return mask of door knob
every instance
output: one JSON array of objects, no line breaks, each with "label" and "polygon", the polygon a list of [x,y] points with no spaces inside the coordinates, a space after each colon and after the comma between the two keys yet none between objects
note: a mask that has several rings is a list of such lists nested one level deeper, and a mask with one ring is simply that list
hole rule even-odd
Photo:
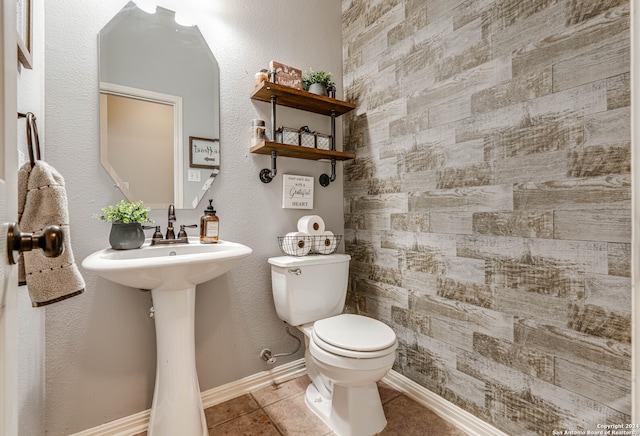
[{"label": "door knob", "polygon": [[56,257],[62,254],[64,250],[62,229],[59,226],[53,225],[46,227],[41,235],[35,236],[31,233],[22,233],[17,223],[10,223],[8,227],[7,236],[7,256],[9,264],[14,264],[17,262],[14,251],[18,251],[20,253],[38,248],[43,250],[43,254],[48,257]]}]

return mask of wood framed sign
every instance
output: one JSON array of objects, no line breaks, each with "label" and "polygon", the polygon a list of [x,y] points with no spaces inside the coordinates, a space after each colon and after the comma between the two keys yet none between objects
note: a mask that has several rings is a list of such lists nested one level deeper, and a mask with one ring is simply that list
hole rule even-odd
[{"label": "wood framed sign", "polygon": [[305,176],[283,174],[283,208],[294,209],[313,209],[314,183],[314,178]]},{"label": "wood framed sign", "polygon": [[295,89],[302,90],[302,70],[271,60],[269,64],[270,69],[274,70],[276,74],[275,78],[275,82],[278,84],[293,88]]},{"label": "wood framed sign", "polygon": [[211,139],[189,136],[190,155],[190,167],[196,168],[219,169],[220,165],[220,146],[219,139]]}]

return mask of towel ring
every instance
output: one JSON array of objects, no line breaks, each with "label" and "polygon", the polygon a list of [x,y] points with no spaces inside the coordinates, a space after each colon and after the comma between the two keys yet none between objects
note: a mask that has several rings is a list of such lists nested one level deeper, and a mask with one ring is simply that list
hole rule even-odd
[{"label": "towel ring", "polygon": [[[30,161],[32,169],[35,164],[35,160],[41,160],[39,137],[37,129],[36,120],[36,116],[32,112],[22,113],[18,112],[18,118],[26,118],[26,134],[28,146],[28,151]],[[33,148],[34,142],[36,147],[35,158],[34,157],[34,150]]]}]

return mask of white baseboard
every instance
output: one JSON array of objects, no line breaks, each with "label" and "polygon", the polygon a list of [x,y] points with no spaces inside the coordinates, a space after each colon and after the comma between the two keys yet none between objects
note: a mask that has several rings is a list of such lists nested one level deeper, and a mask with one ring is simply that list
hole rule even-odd
[{"label": "white baseboard", "polygon": [[[508,436],[499,430],[402,375],[392,370],[382,379],[385,383],[417,402],[425,406],[456,427],[472,435],[481,436]],[[296,377],[306,372],[304,358],[270,369],[224,385],[202,392],[203,408],[207,408],[267,386],[273,383],[279,383],[288,379]],[[146,431],[149,423],[150,415],[150,409],[133,415],[109,422],[93,428],[76,433],[70,436],[130,436]]]},{"label": "white baseboard", "polygon": [[146,410],[138,413],[103,424],[71,435],[72,436],[126,436],[135,435],[142,432],[147,431],[150,418],[150,410]]},{"label": "white baseboard", "polygon": [[[269,385],[275,382],[279,383],[289,378],[293,378],[306,372],[304,358],[284,364],[269,370],[258,373],[230,383],[202,392],[203,407],[207,408]],[[150,409],[76,433],[70,436],[128,436],[147,431],[150,418]]]},{"label": "white baseboard", "polygon": [[475,436],[509,436],[482,420],[422,386],[403,375],[393,370],[391,370],[382,380],[387,384],[408,397],[428,408],[445,420],[457,428]]},{"label": "white baseboard", "polygon": [[229,400],[275,383],[280,383],[288,379],[294,378],[306,373],[305,360],[302,358],[297,360],[281,365],[270,370],[264,371],[224,385],[202,392],[202,402],[205,409]]}]

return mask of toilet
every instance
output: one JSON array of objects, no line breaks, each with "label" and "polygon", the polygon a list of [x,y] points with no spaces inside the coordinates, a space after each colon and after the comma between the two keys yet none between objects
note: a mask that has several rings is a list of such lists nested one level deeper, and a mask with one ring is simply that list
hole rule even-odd
[{"label": "toilet", "polygon": [[305,336],[305,361],[308,374],[312,382],[306,390],[305,401],[308,407],[329,427],[339,436],[369,436],[380,432],[387,425],[376,383],[392,368],[395,359],[397,344],[396,336],[392,329],[380,321],[365,316],[343,313],[346,296],[350,256],[345,254],[332,254],[300,257],[286,256],[270,258],[274,303],[279,318],[302,331]]}]

